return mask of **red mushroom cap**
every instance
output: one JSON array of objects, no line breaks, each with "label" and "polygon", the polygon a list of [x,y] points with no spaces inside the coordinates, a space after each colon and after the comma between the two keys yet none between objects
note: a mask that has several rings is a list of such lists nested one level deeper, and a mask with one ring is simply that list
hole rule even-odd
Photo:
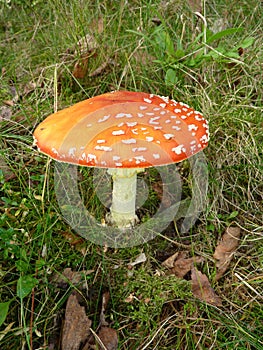
[{"label": "red mushroom cap", "polygon": [[142,168],[163,165],[181,161],[197,153],[207,146],[209,137],[208,124],[200,112],[195,111],[186,104],[155,95],[141,92],[116,91],[94,97],[83,101],[49,116],[39,125],[34,132],[35,143],[40,151],[58,161],[93,167],[114,168]]}]

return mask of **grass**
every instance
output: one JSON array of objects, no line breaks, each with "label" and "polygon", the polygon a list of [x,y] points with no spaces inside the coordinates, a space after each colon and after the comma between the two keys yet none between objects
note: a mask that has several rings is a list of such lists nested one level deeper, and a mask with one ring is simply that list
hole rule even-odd
[{"label": "grass", "polygon": [[[0,104],[12,113],[11,120],[0,120],[0,303],[10,302],[6,317],[0,329],[0,349],[46,349],[58,333],[58,320],[62,320],[66,301],[74,285],[59,289],[53,282],[53,276],[68,267],[75,271],[94,271],[84,277],[89,293],[85,296],[87,311],[95,329],[99,322],[100,302],[103,291],[110,290],[110,301],[106,315],[110,325],[118,331],[120,349],[263,349],[262,337],[263,253],[263,197],[262,42],[262,4],[257,1],[228,2],[221,0],[205,2],[205,12],[191,1],[88,1],[25,1],[1,2],[1,17],[0,39],[1,61]],[[188,234],[178,235],[176,223],[172,223],[161,236],[141,246],[116,250],[95,245],[78,237],[63,219],[55,197],[53,175],[54,165],[32,147],[32,133],[36,125],[48,115],[83,99],[115,89],[141,90],[168,96],[185,102],[203,112],[210,122],[211,140],[205,154],[209,170],[209,185],[206,209]],[[201,269],[208,277],[217,294],[223,298],[223,306],[219,308],[201,302],[192,295],[189,281],[167,276],[161,262],[186,244],[190,245],[191,254],[206,257]],[[224,230],[230,225],[239,226],[242,232],[241,241],[230,267],[222,279],[216,282],[213,252]],[[74,53],[76,44],[87,33],[92,34],[99,45],[88,59],[88,72],[84,79],[77,79],[72,72],[81,52]],[[105,209],[90,188],[104,181],[100,179],[94,185],[90,179],[93,170],[80,170],[79,188],[86,204],[97,218],[104,218]],[[158,191],[154,190],[155,169],[145,174],[145,181],[151,185],[149,197],[141,214],[150,218],[158,206]],[[207,23],[207,34],[229,28],[242,28],[204,46],[204,23],[193,11],[203,12]],[[189,192],[187,162],[180,167],[184,191]],[[148,260],[129,271],[128,266],[143,251]],[[88,75],[101,67],[104,62],[108,62],[100,74]],[[130,294],[135,297],[132,302],[126,302]],[[239,46],[242,42],[244,47],[240,55]],[[103,199],[107,202],[107,186]],[[0,312],[0,320],[4,313],[4,307]]]}]

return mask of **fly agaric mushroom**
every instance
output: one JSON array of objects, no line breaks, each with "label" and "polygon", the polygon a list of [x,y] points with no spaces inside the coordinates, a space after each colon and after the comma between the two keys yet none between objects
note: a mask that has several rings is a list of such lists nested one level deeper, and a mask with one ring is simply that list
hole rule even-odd
[{"label": "fly agaric mushroom", "polygon": [[141,92],[115,91],[85,100],[51,115],[38,125],[34,133],[35,144],[41,152],[60,162],[70,163],[83,166],[103,168],[107,168],[109,173],[112,177],[113,183],[112,202],[110,210],[109,221],[119,228],[131,227],[138,220],[135,211],[136,189],[137,174],[145,168],[164,165],[182,161],[202,150],[208,145],[209,134],[207,122],[200,112],[195,111],[186,104],[172,100],[168,98]]}]

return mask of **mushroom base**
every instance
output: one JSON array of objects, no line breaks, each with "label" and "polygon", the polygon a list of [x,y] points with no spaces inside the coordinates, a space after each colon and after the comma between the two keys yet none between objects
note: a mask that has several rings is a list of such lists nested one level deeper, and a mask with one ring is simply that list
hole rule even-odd
[{"label": "mushroom base", "polygon": [[139,169],[117,168],[108,169],[108,173],[112,176],[113,183],[112,202],[109,215],[108,214],[107,221],[121,229],[129,228],[135,225],[138,219],[135,213],[136,201],[137,175],[136,174],[145,170],[141,168]]}]

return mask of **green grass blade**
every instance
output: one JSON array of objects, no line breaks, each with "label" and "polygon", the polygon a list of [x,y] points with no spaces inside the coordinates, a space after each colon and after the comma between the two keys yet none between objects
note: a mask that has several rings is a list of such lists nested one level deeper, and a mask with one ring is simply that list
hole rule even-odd
[{"label": "green grass blade", "polygon": [[12,301],[7,301],[9,302],[0,303],[0,327],[3,324],[7,316],[9,310],[9,306],[11,302]]},{"label": "green grass blade", "polygon": [[227,36],[235,34],[243,31],[243,28],[228,28],[230,29],[226,29],[214,34],[207,38],[207,39],[206,43],[209,44],[217,40],[219,40]]}]

